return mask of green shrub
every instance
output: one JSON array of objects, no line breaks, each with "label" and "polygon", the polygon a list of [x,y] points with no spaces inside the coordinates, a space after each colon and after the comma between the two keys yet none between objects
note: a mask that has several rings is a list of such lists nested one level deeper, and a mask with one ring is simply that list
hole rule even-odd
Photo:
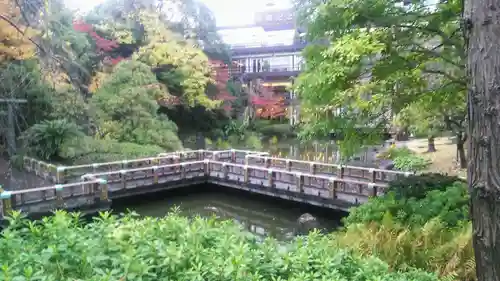
[{"label": "green shrub", "polygon": [[456,176],[451,176],[443,174],[435,173],[424,173],[426,174],[412,175],[405,177],[399,177],[389,183],[388,191],[394,192],[396,198],[409,198],[414,197],[418,199],[424,198],[430,190],[438,190],[443,191],[456,182],[460,182],[464,183],[465,181]]},{"label": "green shrub", "polygon": [[449,228],[438,219],[433,219],[421,226],[411,227],[393,221],[390,216],[386,216],[383,222],[364,224],[354,224],[339,232],[335,233],[333,239],[338,247],[350,249],[362,256],[376,256],[388,263],[393,270],[401,270],[411,266],[431,272],[436,272],[446,280],[456,280],[469,281],[476,280],[474,251],[472,241],[472,226],[470,221],[456,228]]},{"label": "green shrub", "polygon": [[261,127],[256,131],[266,136],[279,136],[290,137],[295,136],[294,132],[293,127],[288,124],[270,124],[272,125],[264,126]]},{"label": "green shrub", "polygon": [[13,220],[0,239],[1,280],[42,280],[49,281],[72,280],[140,280],[144,281],[171,280],[187,281],[200,280],[234,281],[253,280],[288,280],[292,281],[325,280],[434,281],[439,280],[435,275],[414,269],[404,272],[390,271],[388,265],[376,258],[369,257],[361,258],[335,247],[330,237],[314,233],[287,243],[281,244],[271,239],[260,242],[253,236],[241,230],[239,226],[232,222],[198,218],[192,220],[173,214],[160,219],[154,218],[136,219],[129,215],[121,219],[105,214],[84,225],[74,216],[58,211],[54,216],[39,222],[30,222],[17,219]]},{"label": "green shrub", "polygon": [[445,190],[430,190],[424,198],[419,199],[414,197],[408,198],[397,198],[394,192],[390,192],[384,196],[370,199],[367,203],[355,208],[352,208],[348,217],[344,219],[344,223],[348,225],[360,223],[382,222],[385,216],[390,215],[395,221],[404,225],[415,226],[422,226],[430,220],[437,217],[446,225],[452,227],[459,225],[464,221],[468,220],[469,216],[469,196],[465,184],[459,182],[449,185]]},{"label": "green shrub", "polygon": [[83,137],[84,134],[80,131],[77,125],[64,119],[58,120],[44,121],[29,128],[20,137],[23,142],[23,146],[28,149],[28,154],[32,155],[42,160],[51,160],[58,155],[62,145],[66,141],[78,137]]},{"label": "green shrub", "polygon": [[62,147],[59,156],[67,162],[74,164],[83,164],[105,162],[118,160],[133,159],[143,157],[155,156],[164,151],[161,147],[152,145],[141,145],[133,143],[121,142],[110,140],[98,140],[87,136],[85,137],[77,138],[66,141]]},{"label": "green shrub", "polygon": [[391,147],[384,151],[377,154],[377,158],[382,159],[389,160],[393,160],[398,157],[401,157],[413,155],[415,153],[406,147],[401,147],[391,146]]},{"label": "green shrub", "polygon": [[415,155],[412,154],[408,155],[404,155],[398,156],[393,159],[394,167],[399,170],[401,171],[416,172],[421,171],[427,168],[431,163],[431,161],[422,157]]}]

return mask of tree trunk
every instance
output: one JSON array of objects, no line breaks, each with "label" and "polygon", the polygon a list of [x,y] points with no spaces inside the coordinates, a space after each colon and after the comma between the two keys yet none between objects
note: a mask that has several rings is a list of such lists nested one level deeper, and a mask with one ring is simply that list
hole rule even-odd
[{"label": "tree trunk", "polygon": [[458,137],[456,147],[457,145],[457,160],[459,163],[461,169],[463,169],[467,168],[467,159],[466,157],[464,143],[466,142],[460,137]]},{"label": "tree trunk", "polygon": [[429,136],[431,137],[428,137],[428,148],[427,152],[436,152],[435,142],[435,138],[433,136]]},{"label": "tree trunk", "polygon": [[470,79],[468,89],[468,182],[471,199],[471,214],[473,225],[473,242],[475,253],[477,281],[500,281],[500,138],[500,49],[497,44],[500,40],[500,1],[464,0],[464,17],[463,21],[465,40],[467,47],[467,74]]}]

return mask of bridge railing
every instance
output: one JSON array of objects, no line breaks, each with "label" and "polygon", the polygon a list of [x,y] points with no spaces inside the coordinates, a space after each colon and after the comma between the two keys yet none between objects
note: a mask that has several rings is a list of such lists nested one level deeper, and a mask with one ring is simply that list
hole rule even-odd
[{"label": "bridge railing", "polygon": [[399,176],[408,176],[414,173],[388,170],[336,164],[331,164],[320,162],[315,162],[300,160],[296,160],[284,158],[271,157],[262,155],[247,155],[245,161],[246,165],[261,165],[265,167],[272,168],[281,169],[289,171],[294,171],[307,172],[311,174],[327,174],[334,175],[339,178],[347,177],[361,181],[376,182],[389,182],[395,179]]},{"label": "bridge railing", "polygon": [[106,181],[99,179],[91,179],[82,182],[56,185],[13,191],[4,191],[0,193],[0,218],[8,213],[12,210],[20,210],[28,213],[57,208],[75,208],[84,205],[90,205],[95,203],[95,200],[108,200]]},{"label": "bridge railing", "polygon": [[208,161],[208,174],[212,177],[228,181],[233,181],[243,185],[250,184],[261,187],[271,192],[291,191],[300,197],[306,196],[310,198],[315,197],[321,200],[337,199],[354,204],[358,204],[366,201],[369,197],[383,194],[387,187],[387,183],[375,183],[371,182],[340,178],[333,176],[322,175],[277,169],[224,162]]}]

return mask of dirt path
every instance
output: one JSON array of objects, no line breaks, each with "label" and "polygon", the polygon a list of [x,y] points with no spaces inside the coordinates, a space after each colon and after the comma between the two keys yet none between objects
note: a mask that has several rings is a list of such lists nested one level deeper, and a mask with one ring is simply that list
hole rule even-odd
[{"label": "dirt path", "polygon": [[433,172],[446,173],[452,175],[457,175],[462,177],[466,177],[466,169],[460,169],[458,164],[456,160],[456,145],[452,143],[452,140],[447,137],[444,137],[435,139],[435,144],[437,151],[433,153],[427,153],[427,139],[417,139],[404,142],[398,145],[403,145],[414,151],[423,157],[427,158],[432,162],[431,166],[426,170],[429,172]]}]

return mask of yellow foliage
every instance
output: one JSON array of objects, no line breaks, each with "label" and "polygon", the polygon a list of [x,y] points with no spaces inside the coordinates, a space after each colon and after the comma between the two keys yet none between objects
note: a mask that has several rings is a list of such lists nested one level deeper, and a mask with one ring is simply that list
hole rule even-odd
[{"label": "yellow foliage", "polygon": [[21,14],[19,9],[16,5],[14,1],[8,0],[0,0],[0,13],[2,17],[0,20],[0,62],[15,60],[21,60],[31,58],[35,53],[35,46],[29,39],[36,35],[36,31],[30,28],[27,28],[20,24],[21,20]]},{"label": "yellow foliage", "polygon": [[417,229],[411,229],[397,225],[392,222],[385,222],[381,224],[359,225],[350,225],[343,231],[334,234],[333,242],[339,247],[351,249],[364,256],[377,256],[386,262],[395,269],[403,269],[409,267],[416,267],[432,272],[437,272],[440,276],[466,281],[476,280],[475,271],[475,261],[472,240],[472,226],[470,222],[458,229],[449,229],[445,227],[437,220],[431,220],[424,226]]}]

